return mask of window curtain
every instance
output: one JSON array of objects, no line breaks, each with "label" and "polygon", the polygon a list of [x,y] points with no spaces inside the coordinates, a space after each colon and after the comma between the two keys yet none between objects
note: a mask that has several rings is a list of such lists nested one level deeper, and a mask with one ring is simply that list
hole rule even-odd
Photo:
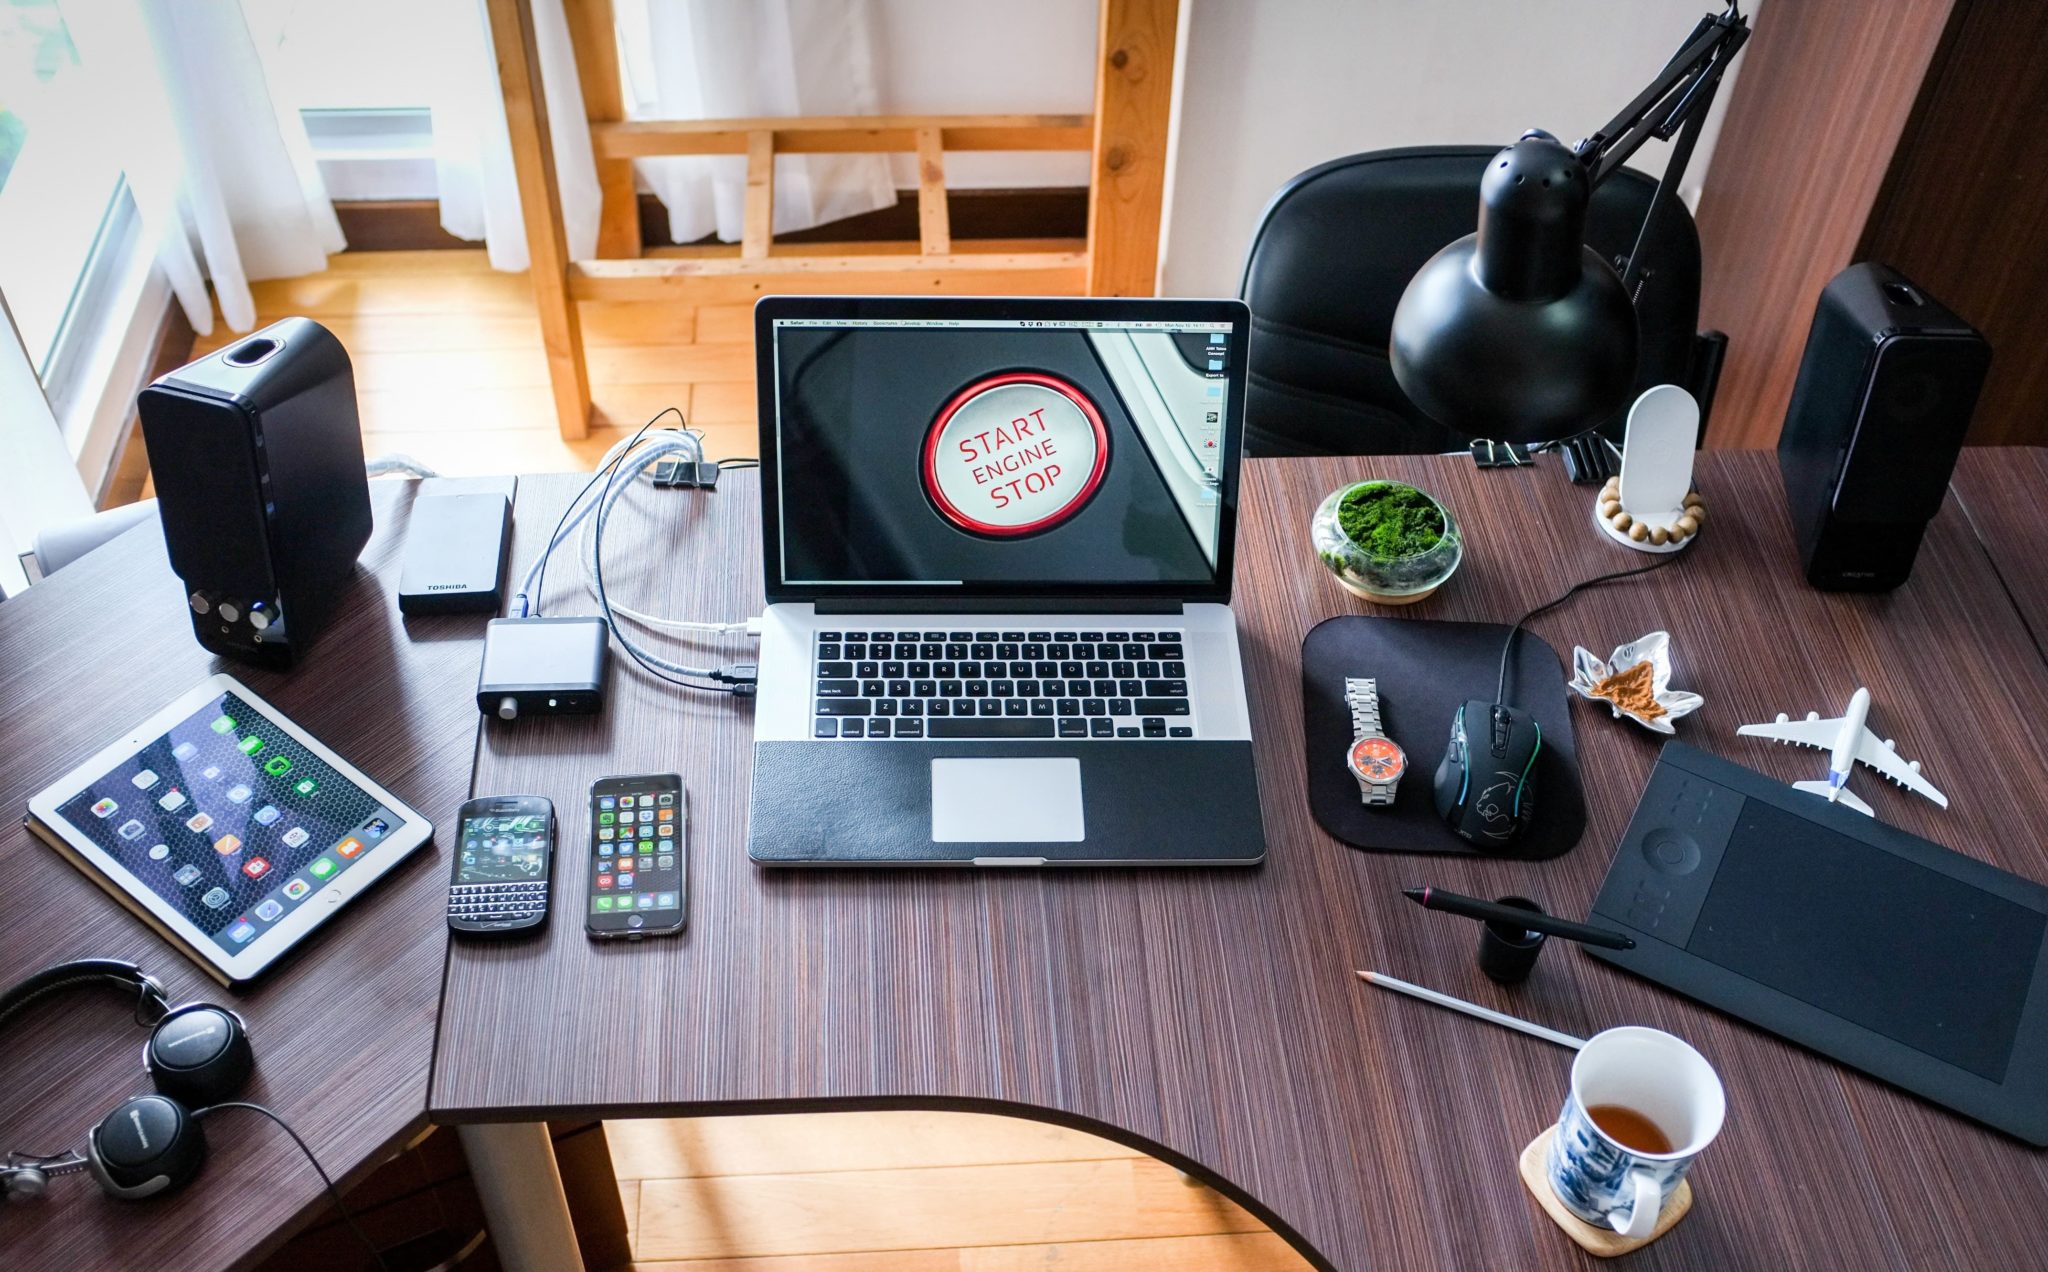
[{"label": "window curtain", "polygon": [[210,333],[215,319],[205,283],[210,280],[229,328],[248,331],[257,321],[250,281],[319,272],[346,244],[288,84],[269,76],[238,0],[106,0],[67,8],[66,17],[86,72],[126,108],[109,142],[119,148],[131,194],[180,305],[197,332]]},{"label": "window curtain", "polygon": [[[678,119],[878,113],[868,0],[614,0],[625,94],[631,118]],[[477,40],[452,59],[444,99],[433,104],[442,225],[458,238],[485,240],[493,266],[511,271],[526,268],[527,253],[488,24],[478,0]],[[577,259],[594,256],[601,202],[580,87],[560,0],[534,0],[536,35],[570,255]],[[813,155],[778,157],[773,224],[779,234],[894,205],[897,197],[885,155]],[[741,238],[745,177],[743,156],[636,159],[636,173],[667,207],[671,242],[694,242],[711,235],[732,243]]]},{"label": "window curtain", "polygon": [[[485,242],[492,267],[516,272],[528,268],[528,251],[485,0],[474,0],[476,19],[463,46],[449,50],[449,72],[438,99],[430,103],[435,152],[436,182],[442,227],[457,238]],[[569,253],[573,260],[594,257],[601,209],[601,199],[576,65],[561,0],[533,0],[536,39]]]}]

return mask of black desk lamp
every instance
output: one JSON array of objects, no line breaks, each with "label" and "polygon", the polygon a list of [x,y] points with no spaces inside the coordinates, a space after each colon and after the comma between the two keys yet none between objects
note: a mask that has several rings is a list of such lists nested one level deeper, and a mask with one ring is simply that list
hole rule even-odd
[{"label": "black desk lamp", "polygon": [[[1419,408],[1441,424],[1472,436],[1515,442],[1539,442],[1575,435],[1611,417],[1627,401],[1636,371],[1638,335],[1633,299],[1640,280],[1637,260],[1652,225],[1675,193],[1726,67],[1749,35],[1748,23],[1732,0],[1723,14],[1706,16],[1660,75],[1605,127],[1568,149],[1547,132],[1533,130],[1495,156],[1481,182],[1478,230],[1443,249],[1419,270],[1402,295],[1393,320],[1390,355],[1396,381]],[[1583,242],[1590,193],[1651,137],[1667,140],[1678,138],[1648,207],[1638,238],[1620,274]]]}]

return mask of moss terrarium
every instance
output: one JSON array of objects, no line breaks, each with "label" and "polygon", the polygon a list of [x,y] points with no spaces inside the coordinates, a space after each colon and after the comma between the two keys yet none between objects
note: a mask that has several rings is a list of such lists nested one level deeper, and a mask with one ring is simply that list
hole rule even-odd
[{"label": "moss terrarium", "polygon": [[1420,489],[1402,482],[1378,480],[1358,482],[1332,492],[1317,509],[1311,524],[1311,540],[1321,561],[1348,591],[1380,604],[1406,604],[1425,599],[1452,575],[1462,558],[1462,539],[1454,519],[1440,502]]}]

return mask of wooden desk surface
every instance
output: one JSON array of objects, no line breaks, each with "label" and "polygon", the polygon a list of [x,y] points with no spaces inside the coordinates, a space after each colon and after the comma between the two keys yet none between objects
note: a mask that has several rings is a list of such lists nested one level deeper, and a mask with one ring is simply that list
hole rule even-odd
[{"label": "wooden desk surface", "polygon": [[[377,529],[341,614],[290,676],[214,660],[191,637],[182,588],[169,569],[159,528],[145,524],[0,607],[0,957],[0,983],[70,957],[115,957],[135,961],[164,981],[174,1001],[222,1001],[248,1019],[257,1071],[246,1097],[279,1110],[337,1178],[360,1174],[425,1125],[423,1107],[445,944],[446,832],[312,938],[255,989],[230,994],[21,826],[20,813],[30,795],[213,671],[228,670],[443,828],[467,793],[478,721],[473,694],[482,617],[403,620],[394,603],[398,555],[416,483],[373,482]],[[316,1176],[284,1133],[256,1115],[229,1112],[205,1123],[211,1156],[197,1184],[173,1197],[137,1203],[110,1200],[84,1174],[55,1179],[41,1202],[0,1206],[0,1263],[11,1269],[132,1267],[214,1269],[253,1261],[329,1202]],[[78,992],[10,1023],[0,1053],[0,1151],[82,1149],[87,1130],[122,1098],[150,1089],[139,1058],[146,1035],[117,995]]]},{"label": "wooden desk surface", "polygon": [[1952,482],[1952,491],[1993,560],[2015,604],[2048,657],[2048,552],[2042,549],[2048,534],[2042,519],[2043,491],[2048,489],[2048,448],[1973,448],[1964,450]]},{"label": "wooden desk surface", "polygon": [[[1364,610],[1319,572],[1304,534],[1312,507],[1331,487],[1362,474],[1414,479],[1446,499],[1469,533],[1467,562],[1445,591],[1403,618],[1504,620],[1582,577],[1643,562],[1591,531],[1588,490],[1567,484],[1556,466],[1482,474],[1461,458],[1258,460],[1248,466],[1236,606],[1247,664],[1271,859],[1262,869],[1207,872],[763,872],[743,855],[751,726],[746,705],[670,690],[620,666],[604,716],[485,729],[475,789],[551,795],[564,827],[555,922],[542,940],[451,949],[430,1105],[436,1121],[909,1106],[992,1109],[1079,1125],[1133,1143],[1214,1181],[1332,1267],[1553,1268],[1591,1263],[1543,1218],[1515,1175],[1518,1151],[1557,1114],[1570,1056],[1554,1047],[1362,986],[1352,969],[1377,968],[1585,1035],[1622,1022],[1655,1024],[1690,1038],[1720,1067],[1731,1097],[1727,1130],[1697,1169],[1695,1212],[1635,1265],[1684,1268],[2018,1266],[2034,1261],[2048,1193],[2048,1156],[1591,960],[1576,950],[1554,951],[1521,989],[1494,987],[1473,967],[1474,926],[1416,910],[1397,888],[1424,881],[1479,895],[1524,892],[1565,913],[1588,906],[1658,750],[1657,740],[1581,703],[1574,708],[1591,824],[1573,852],[1544,864],[1360,854],[1320,833],[1305,808],[1298,653],[1302,636],[1322,617]],[[1733,735],[1736,725],[1783,711],[1838,710],[1860,683],[1875,694],[1874,721],[1954,797],[1946,812],[1866,776],[1857,786],[1886,820],[2032,878],[2048,879],[2048,786],[2002,777],[2048,770],[2048,668],[1954,499],[1931,528],[1912,582],[1887,597],[1822,595],[1800,580],[1771,455],[1706,454],[1699,479],[1713,519],[1687,562],[1643,579],[1590,591],[1533,624],[1566,658],[1575,642],[1600,652],[1657,627],[1674,634],[1679,685],[1707,698],[1680,736],[1785,780],[1814,776],[1820,758]],[[690,926],[683,938],[597,946],[581,933],[584,793],[599,775],[675,769],[685,777],[690,810]],[[761,604],[755,476],[740,473],[707,497],[637,489],[617,520],[608,581],[629,604],[689,617],[741,617]],[[518,513],[524,547],[541,536],[575,486],[565,477],[523,483]],[[2030,488],[1993,494],[2014,524],[2032,512]]]}]

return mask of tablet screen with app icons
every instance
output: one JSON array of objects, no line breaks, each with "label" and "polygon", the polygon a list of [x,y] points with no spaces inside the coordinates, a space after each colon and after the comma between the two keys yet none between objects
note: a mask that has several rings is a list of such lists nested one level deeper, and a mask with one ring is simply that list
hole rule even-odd
[{"label": "tablet screen with app icons", "polygon": [[214,678],[233,686],[204,696],[193,708],[60,796],[49,820],[75,845],[81,838],[148,892],[153,914],[172,913],[200,935],[201,954],[233,959],[273,932],[306,927],[292,917],[308,905],[332,908],[314,897],[360,872],[379,846],[404,837],[419,842],[424,822],[225,676]]}]

